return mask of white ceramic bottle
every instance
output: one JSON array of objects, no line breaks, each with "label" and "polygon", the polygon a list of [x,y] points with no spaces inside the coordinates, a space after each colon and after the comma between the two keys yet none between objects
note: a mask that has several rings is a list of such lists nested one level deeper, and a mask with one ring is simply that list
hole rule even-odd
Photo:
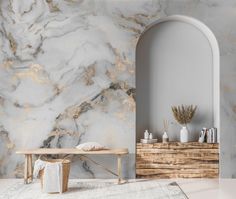
[{"label": "white ceramic bottle", "polygon": [[149,139],[153,139],[153,134],[151,132],[149,135]]},{"label": "white ceramic bottle", "polygon": [[144,139],[148,140],[149,138],[149,134],[148,130],[145,130],[144,135]]},{"label": "white ceramic bottle", "polygon": [[180,132],[180,141],[181,143],[185,143],[188,142],[188,130],[186,126],[183,126]]}]

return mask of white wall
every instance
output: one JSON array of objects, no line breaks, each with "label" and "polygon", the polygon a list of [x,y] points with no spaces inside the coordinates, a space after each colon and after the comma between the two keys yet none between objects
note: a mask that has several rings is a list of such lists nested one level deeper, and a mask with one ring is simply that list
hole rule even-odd
[{"label": "white wall", "polygon": [[184,22],[176,21],[167,21],[158,24],[147,31],[141,38],[137,46],[136,59],[136,77],[137,99],[137,141],[141,138],[144,130],[148,129],[160,137],[163,132],[163,119],[167,119],[173,124],[170,124],[169,135],[172,140],[178,140],[180,126],[176,124],[172,115],[171,108],[172,105],[193,104],[199,106],[193,121],[189,126],[191,131],[191,140],[196,140],[202,127],[213,127],[213,64],[211,47],[205,35],[198,29],[194,26]]}]

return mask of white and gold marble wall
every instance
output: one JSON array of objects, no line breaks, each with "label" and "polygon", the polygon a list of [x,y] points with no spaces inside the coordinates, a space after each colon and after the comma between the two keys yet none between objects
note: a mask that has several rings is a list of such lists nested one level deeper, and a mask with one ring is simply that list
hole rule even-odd
[{"label": "white and gold marble wall", "polygon": [[[236,92],[235,88],[236,76],[236,36],[235,15],[236,5],[234,1],[219,1],[211,0],[195,1],[183,0],[177,1],[157,0],[40,0],[2,0],[0,14],[0,139],[0,177],[18,177],[22,176],[23,157],[15,155],[15,150],[21,148],[50,147],[73,147],[80,143],[87,141],[97,141],[110,147],[128,147],[131,154],[135,153],[135,49],[138,38],[147,25],[161,17],[174,14],[181,14],[191,16],[200,20],[210,27],[215,34],[220,44],[221,56],[221,154],[225,164],[221,165],[223,176],[236,177],[236,153],[236,119],[235,102]],[[74,158],[72,172],[72,177],[104,177],[103,172],[86,162],[82,162]],[[132,155],[126,160],[125,176],[134,177],[134,159]],[[109,159],[106,164],[114,166]],[[105,156],[102,161],[106,160]]]}]

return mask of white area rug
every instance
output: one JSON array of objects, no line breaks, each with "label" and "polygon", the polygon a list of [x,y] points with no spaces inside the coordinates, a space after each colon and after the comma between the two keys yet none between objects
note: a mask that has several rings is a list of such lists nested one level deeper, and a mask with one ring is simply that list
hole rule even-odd
[{"label": "white area rug", "polygon": [[161,182],[157,180],[147,180],[129,181],[128,183],[121,185],[115,185],[113,182],[104,180],[70,180],[69,184],[69,188],[68,192],[61,194],[50,194],[42,193],[41,191],[39,182],[35,182],[31,184],[25,185],[23,184],[23,180],[15,180],[0,180],[0,199],[56,199],[54,198],[61,199],[113,199],[165,199],[187,199],[187,197],[180,188],[177,183]]}]

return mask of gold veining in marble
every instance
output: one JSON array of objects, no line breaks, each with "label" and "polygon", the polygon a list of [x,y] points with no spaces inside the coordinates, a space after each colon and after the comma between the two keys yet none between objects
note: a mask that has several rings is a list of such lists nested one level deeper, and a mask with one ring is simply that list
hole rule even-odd
[{"label": "gold veining in marble", "polygon": [[96,70],[95,69],[95,64],[93,64],[91,65],[86,68],[85,67],[85,71],[83,77],[84,81],[87,86],[89,86],[95,83],[94,82],[92,79],[95,75]]},{"label": "gold veining in marble", "polygon": [[22,79],[25,78],[29,78],[33,81],[40,84],[46,84],[51,83],[48,77],[43,68],[40,64],[31,64],[28,69],[22,71],[16,72],[15,76],[13,77],[16,78]]}]

